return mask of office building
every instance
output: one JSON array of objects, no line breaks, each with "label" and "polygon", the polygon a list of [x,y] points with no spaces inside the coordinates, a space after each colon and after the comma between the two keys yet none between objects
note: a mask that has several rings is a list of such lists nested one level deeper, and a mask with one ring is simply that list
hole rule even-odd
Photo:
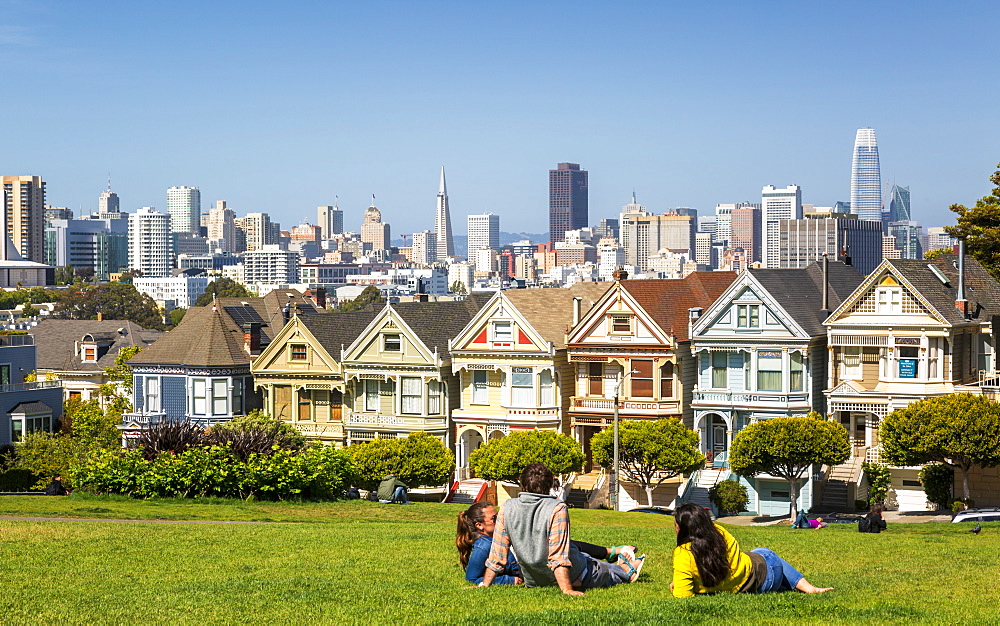
[{"label": "office building", "polygon": [[888,234],[893,240],[895,249],[899,251],[899,258],[908,259],[923,259],[923,230],[921,225],[915,221],[909,220],[890,222],[888,223]]},{"label": "office building", "polygon": [[633,205],[625,205],[633,212],[621,213],[621,242],[625,251],[627,264],[637,266],[643,271],[649,268],[649,258],[664,249],[692,257],[695,247],[696,217],[688,215],[678,215],[672,211],[658,216],[643,212],[635,212]]},{"label": "office building", "polygon": [[58,207],[49,205],[45,205],[44,212],[44,228],[50,228],[52,220],[69,220],[73,219],[74,215],[72,210],[66,207]]},{"label": "office building", "polygon": [[155,301],[163,304],[169,308],[188,308],[195,305],[196,299],[205,292],[209,283],[214,281],[215,277],[204,275],[193,276],[181,274],[182,275],[157,278],[149,278],[143,277],[135,278],[132,282],[138,292],[149,296]]},{"label": "office building", "polygon": [[884,234],[882,237],[882,251],[883,259],[901,259],[901,252],[896,248],[896,240],[894,236],[889,234]]},{"label": "office building", "polygon": [[475,274],[475,263],[469,262],[458,262],[447,265],[448,273],[448,280],[449,290],[458,292],[471,293],[475,285],[474,272]]},{"label": "office building", "polygon": [[[903,187],[894,184],[890,194],[890,205],[888,219],[889,223],[896,222],[906,222],[911,221],[910,194],[909,187]],[[904,257],[902,258],[913,258],[915,257]]]},{"label": "office building", "polygon": [[707,216],[699,219],[698,222],[698,232],[711,234],[713,238],[713,241],[716,241],[715,236],[717,232],[717,221],[715,216]]},{"label": "office building", "polygon": [[344,221],[343,212],[337,205],[333,206],[318,206],[317,210],[318,224],[321,230],[323,240],[329,240],[336,234],[344,233]]},{"label": "office building", "polygon": [[599,279],[606,281],[613,280],[613,274],[618,268],[626,263],[625,250],[616,239],[608,236],[604,236],[598,240],[597,249]]},{"label": "office building", "polygon": [[27,261],[42,262],[44,255],[44,219],[46,184],[40,176],[2,176],[1,178],[5,199],[5,211],[6,233],[23,260]]},{"label": "office building", "polygon": [[411,259],[412,262],[419,265],[428,265],[433,263],[438,260],[437,255],[438,251],[436,233],[426,230],[412,235]]},{"label": "office building", "polygon": [[602,218],[595,232],[596,237],[610,237],[618,239],[620,230],[620,219]]},{"label": "office building", "polygon": [[589,220],[588,172],[575,163],[559,163],[556,170],[549,170],[549,219],[550,241],[555,242],[564,240],[565,231],[587,227]]},{"label": "office building", "polygon": [[97,280],[106,281],[110,279],[110,274],[121,272],[129,267],[129,256],[128,218],[102,219],[54,219],[45,230],[45,263],[57,267],[72,265],[75,269],[92,267]]},{"label": "office building", "polygon": [[863,128],[857,130],[853,153],[851,183],[851,212],[857,215],[861,220],[882,221],[882,202],[880,169],[878,149],[875,131],[871,128]]},{"label": "office building", "polygon": [[467,216],[468,232],[468,248],[470,255],[483,248],[498,250],[500,246],[500,216],[492,213]]},{"label": "office building", "polygon": [[862,220],[852,214],[811,214],[804,219],[779,220],[779,247],[778,268],[803,268],[827,255],[831,260],[840,260],[848,258],[862,276],[873,271],[882,261],[883,234],[880,221]]},{"label": "office building", "polygon": [[436,236],[437,246],[437,258],[442,261],[455,255],[454,247],[453,234],[450,217],[449,199],[447,192],[444,167],[442,165],[440,175],[439,190],[437,195],[434,232]]},{"label": "office building", "polygon": [[172,257],[172,245],[170,223],[170,216],[164,213],[158,212],[153,207],[144,207],[128,215],[129,255],[129,269],[140,271],[142,276],[150,278],[167,277],[170,272]]},{"label": "office building", "polygon": [[731,237],[731,217],[732,211],[736,208],[736,204],[717,204],[715,210],[715,240],[728,242]]},{"label": "office building", "polygon": [[236,252],[242,250],[237,250],[237,232],[235,213],[232,209],[228,208],[225,200],[216,201],[216,206],[208,212],[208,218],[206,228],[210,251],[217,249],[227,252]]},{"label": "office building", "polygon": [[775,268],[780,266],[778,233],[780,220],[797,220],[802,218],[801,189],[796,185],[790,185],[782,189],[775,188],[772,184],[762,188],[761,219],[764,238],[761,247],[761,254],[764,267]]},{"label": "office building", "polygon": [[195,187],[175,186],[167,189],[167,212],[170,218],[172,232],[181,233],[189,233],[196,236],[200,234],[201,204],[200,190]]},{"label": "office building", "polygon": [[119,196],[111,190],[111,183],[109,178],[107,189],[100,194],[98,204],[98,216],[103,219],[106,214],[121,214]]},{"label": "office building", "polygon": [[390,248],[390,224],[382,222],[381,213],[378,208],[372,205],[364,212],[364,220],[361,229],[361,242],[372,244],[372,250],[386,250]]},{"label": "office building", "polygon": [[697,232],[695,235],[695,250],[694,259],[700,265],[714,268],[717,266],[711,233]]},{"label": "office building", "polygon": [[244,218],[235,218],[234,223],[243,231],[245,238],[245,250],[249,251],[261,249],[266,245],[272,245],[278,242],[277,236],[280,231],[280,225],[277,233],[268,213],[248,213]]},{"label": "office building", "polygon": [[729,248],[733,250],[739,249],[744,252],[739,258],[740,263],[744,261],[747,265],[760,262],[763,237],[762,221],[761,216],[762,212],[758,205],[744,204],[731,209],[731,232],[729,242]]},{"label": "office building", "polygon": [[939,249],[952,249],[958,243],[957,239],[953,238],[946,232],[945,227],[931,227],[927,229],[925,251],[929,251]]}]

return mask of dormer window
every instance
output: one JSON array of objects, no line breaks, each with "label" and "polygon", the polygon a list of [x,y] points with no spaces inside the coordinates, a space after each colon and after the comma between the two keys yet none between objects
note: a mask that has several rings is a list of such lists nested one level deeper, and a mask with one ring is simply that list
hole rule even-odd
[{"label": "dormer window", "polygon": [[94,345],[84,345],[81,350],[82,362],[96,363],[98,358],[97,355],[97,347]]},{"label": "dormer window", "polygon": [[289,350],[289,361],[295,361],[302,362],[308,360],[308,349],[306,344],[291,344]]},{"label": "dormer window", "polygon": [[612,333],[623,334],[627,334],[631,333],[631,322],[632,316],[627,314],[612,314],[610,317],[611,331]]},{"label": "dormer window", "polygon": [[897,314],[902,313],[902,289],[898,286],[881,286],[877,289],[876,296],[876,313],[881,314]]},{"label": "dormer window", "polygon": [[511,321],[497,321],[492,324],[493,332],[493,340],[499,342],[508,342],[513,341],[513,326]]},{"label": "dormer window", "polygon": [[383,337],[383,352],[395,352],[397,353],[402,351],[401,334],[385,334]]}]

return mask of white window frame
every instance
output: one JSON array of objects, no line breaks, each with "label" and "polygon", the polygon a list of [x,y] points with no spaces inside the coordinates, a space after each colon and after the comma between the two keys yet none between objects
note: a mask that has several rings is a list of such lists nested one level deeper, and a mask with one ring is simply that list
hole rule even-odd
[{"label": "white window frame", "polygon": [[[614,313],[608,315],[609,325],[609,333],[614,334],[632,334],[632,322],[633,316],[626,313]],[[616,319],[620,322],[623,320],[627,328],[624,330],[615,329],[616,325],[623,325],[621,324],[616,324]]]},{"label": "white window frame", "polygon": [[[537,405],[535,390],[535,373],[532,367],[515,367],[511,369],[510,382],[510,405],[514,407],[536,407]],[[529,371],[523,371],[515,372],[517,369]]]},{"label": "white window frame", "polygon": [[540,406],[547,407],[555,405],[554,380],[553,372],[548,369],[543,369],[538,373],[540,397]]},{"label": "white window frame", "polygon": [[422,415],[424,407],[423,398],[424,387],[423,380],[419,377],[401,377],[400,382],[400,410],[401,414],[412,415]]},{"label": "white window frame", "polygon": [[[499,320],[492,323],[491,327],[493,338],[492,340],[498,342],[514,342],[514,326],[512,321],[507,321]],[[502,332],[499,330],[504,327],[507,329]]]},{"label": "white window frame", "polygon": [[876,313],[885,315],[892,314],[902,314],[902,288],[898,286],[879,286],[876,291]]},{"label": "white window frame", "polygon": [[[841,379],[848,380],[861,380],[863,377],[863,369],[862,356],[863,348],[859,346],[846,346],[842,348],[841,365]],[[856,362],[851,362],[856,359]]]},{"label": "white window frame", "polygon": [[[471,385],[472,390],[471,395],[471,404],[480,405],[489,405],[489,372],[485,370],[473,370]],[[476,381],[481,377],[482,381]]]},{"label": "white window frame", "polygon": [[362,380],[363,386],[362,392],[363,404],[363,410],[366,412],[377,412],[380,410],[381,388],[381,381],[370,379]]},{"label": "white window frame", "polygon": [[201,416],[208,415],[209,379],[205,378],[192,378],[191,395],[192,399],[191,408],[192,415]]},{"label": "white window frame", "polygon": [[441,391],[444,385],[439,381],[433,380],[428,382],[428,402],[427,415],[441,415]]},{"label": "white window frame", "polygon": [[162,402],[162,398],[161,394],[162,388],[162,379],[158,376],[146,376],[143,382],[143,392],[144,396],[143,407],[145,413],[156,413],[161,412]]}]

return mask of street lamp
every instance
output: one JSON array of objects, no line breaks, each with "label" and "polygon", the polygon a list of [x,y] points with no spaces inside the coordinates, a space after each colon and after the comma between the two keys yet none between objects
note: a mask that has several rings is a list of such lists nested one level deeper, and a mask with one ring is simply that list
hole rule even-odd
[{"label": "street lamp", "polygon": [[613,462],[610,487],[611,493],[611,504],[612,510],[619,511],[619,482],[618,478],[619,464],[619,393],[621,388],[628,376],[639,372],[636,370],[630,370],[623,375],[620,381],[616,384],[614,394],[613,421]]}]

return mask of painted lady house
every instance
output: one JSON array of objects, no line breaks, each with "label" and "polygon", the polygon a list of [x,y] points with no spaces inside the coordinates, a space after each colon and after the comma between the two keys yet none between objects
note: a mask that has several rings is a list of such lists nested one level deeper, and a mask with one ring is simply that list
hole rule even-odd
[{"label": "painted lady house", "polygon": [[[694,426],[700,436],[703,451],[717,462],[695,478],[702,490],[729,476],[724,460],[733,436],[750,423],[776,417],[804,415],[812,411],[825,413],[826,398],[827,336],[823,321],[863,280],[854,267],[836,262],[816,263],[802,269],[747,269],[726,290],[692,325],[691,345],[699,366],[692,399]],[[786,480],[767,476],[742,479],[750,494],[750,511],[763,515],[786,515],[790,499]],[[813,504],[813,477],[804,477],[799,500],[807,510]]]}]

